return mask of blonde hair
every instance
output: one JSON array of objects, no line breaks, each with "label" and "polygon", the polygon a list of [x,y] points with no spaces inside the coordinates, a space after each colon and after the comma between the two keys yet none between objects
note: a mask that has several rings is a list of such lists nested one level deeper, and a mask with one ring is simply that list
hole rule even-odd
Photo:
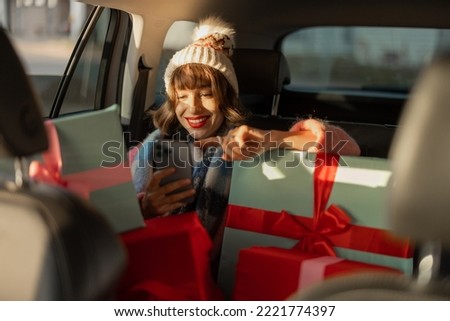
[{"label": "blonde hair", "polygon": [[166,100],[158,110],[150,112],[153,117],[153,122],[156,128],[160,129],[163,135],[170,136],[178,132],[182,127],[178,121],[175,111],[178,99],[177,100],[176,90],[192,89],[206,87],[210,87],[213,95],[218,101],[219,107],[224,116],[228,126],[236,126],[242,124],[248,115],[238,98],[237,94],[233,88],[221,72],[205,64],[190,63],[177,67],[174,71],[168,84],[172,90],[166,90]]}]

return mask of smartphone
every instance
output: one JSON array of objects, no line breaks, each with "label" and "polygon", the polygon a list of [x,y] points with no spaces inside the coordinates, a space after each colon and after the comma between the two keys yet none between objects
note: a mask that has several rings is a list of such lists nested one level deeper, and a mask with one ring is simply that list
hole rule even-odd
[{"label": "smartphone", "polygon": [[[192,162],[190,148],[189,144],[187,142],[162,139],[154,141],[153,156],[153,167],[155,171],[171,167],[176,169],[175,173],[162,179],[159,186],[163,186],[169,183],[182,179],[192,179]],[[190,184],[171,192],[170,195],[174,194],[193,188],[192,184]],[[189,203],[194,201],[194,196],[181,200],[184,202]]]}]

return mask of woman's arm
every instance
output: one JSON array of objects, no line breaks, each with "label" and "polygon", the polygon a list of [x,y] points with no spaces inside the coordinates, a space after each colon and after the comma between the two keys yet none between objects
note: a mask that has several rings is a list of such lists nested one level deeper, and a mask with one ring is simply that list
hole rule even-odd
[{"label": "woman's arm", "polygon": [[222,137],[213,137],[199,141],[199,145],[203,147],[220,144],[224,150],[223,158],[226,160],[239,160],[251,158],[269,150],[280,148],[291,149],[313,152],[323,152],[356,156],[360,155],[360,148],[353,138],[345,132],[342,128],[330,125],[324,122],[314,119],[308,119],[297,122],[289,131],[267,130],[262,130],[244,125],[229,131],[227,135]]}]

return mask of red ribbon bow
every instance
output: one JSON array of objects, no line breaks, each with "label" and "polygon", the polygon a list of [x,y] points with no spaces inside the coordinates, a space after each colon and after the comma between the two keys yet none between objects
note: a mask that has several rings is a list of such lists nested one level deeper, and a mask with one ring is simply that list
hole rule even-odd
[{"label": "red ribbon bow", "polygon": [[333,204],[327,210],[326,208],[332,189],[338,166],[339,155],[318,153],[316,159],[316,167],[314,173],[314,208],[312,224],[308,225],[301,221],[298,217],[291,215],[285,211],[282,211],[279,218],[273,227],[275,232],[281,233],[287,237],[300,240],[293,248],[303,252],[312,253],[323,255],[336,256],[334,249],[334,245],[327,236],[341,233],[346,231],[350,226],[351,219],[344,210]]}]

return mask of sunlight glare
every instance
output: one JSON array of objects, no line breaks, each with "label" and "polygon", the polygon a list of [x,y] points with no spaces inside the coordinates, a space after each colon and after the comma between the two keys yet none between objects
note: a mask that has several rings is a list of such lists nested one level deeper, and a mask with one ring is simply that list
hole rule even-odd
[{"label": "sunlight glare", "polygon": [[262,166],[262,171],[265,177],[269,180],[277,180],[286,178],[286,177],[281,171],[281,170],[276,167],[276,163],[274,162],[264,162]]},{"label": "sunlight glare", "polygon": [[386,187],[392,174],[392,172],[385,170],[367,169],[359,168],[343,167],[339,167],[339,168],[336,174],[335,182],[350,184],[365,186],[373,188],[382,187]]}]

